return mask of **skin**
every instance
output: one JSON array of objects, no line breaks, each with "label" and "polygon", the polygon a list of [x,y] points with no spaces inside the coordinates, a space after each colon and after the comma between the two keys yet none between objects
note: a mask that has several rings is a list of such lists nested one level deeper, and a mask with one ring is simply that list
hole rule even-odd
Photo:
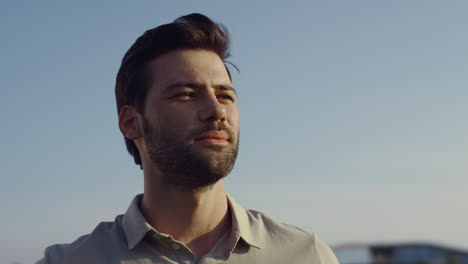
[{"label": "skin", "polygon": [[[166,133],[182,140],[200,157],[214,167],[218,161],[218,157],[238,143],[239,123],[239,116],[236,93],[222,61],[218,55],[213,52],[205,50],[178,50],[163,55],[153,60],[149,66],[151,76],[153,80],[148,92],[143,114],[138,113],[130,106],[124,106],[119,115],[119,126],[124,136],[135,141],[142,159],[144,178],[144,193],[141,205],[141,210],[148,223],[160,232],[169,234],[189,247],[197,259],[203,257],[230,228],[231,224],[223,178],[211,185],[197,188],[182,188],[164,183],[163,178],[168,176],[148,157],[147,144],[144,138],[143,122],[148,122],[156,133]],[[228,140],[221,140],[211,137],[198,140],[190,136],[206,127],[216,123],[221,123],[233,131]]]}]

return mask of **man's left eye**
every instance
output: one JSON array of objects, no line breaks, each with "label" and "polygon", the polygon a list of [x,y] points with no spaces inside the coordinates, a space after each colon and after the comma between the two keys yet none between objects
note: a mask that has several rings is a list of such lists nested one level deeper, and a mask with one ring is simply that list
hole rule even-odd
[{"label": "man's left eye", "polygon": [[217,96],[219,99],[226,100],[234,101],[234,98],[232,96],[224,94],[219,95]]}]

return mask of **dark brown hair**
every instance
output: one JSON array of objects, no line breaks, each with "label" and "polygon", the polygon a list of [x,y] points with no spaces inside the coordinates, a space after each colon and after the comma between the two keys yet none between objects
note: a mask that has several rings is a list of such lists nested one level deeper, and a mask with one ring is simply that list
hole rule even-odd
[{"label": "dark brown hair", "polygon": [[[116,84],[115,88],[117,108],[119,114],[123,106],[129,105],[135,108],[139,113],[143,113],[146,96],[151,79],[147,74],[147,70],[149,62],[162,55],[175,50],[182,49],[203,49],[215,52],[225,63],[230,54],[230,42],[228,30],[222,24],[218,24],[202,14],[194,13],[177,18],[174,22],[156,27],[147,31],[135,41],[135,42],[125,54],[116,78]],[[132,140],[125,138],[125,141],[128,152],[133,156],[136,164],[142,166],[140,154],[135,144]],[[229,78],[231,77],[228,69]]]}]

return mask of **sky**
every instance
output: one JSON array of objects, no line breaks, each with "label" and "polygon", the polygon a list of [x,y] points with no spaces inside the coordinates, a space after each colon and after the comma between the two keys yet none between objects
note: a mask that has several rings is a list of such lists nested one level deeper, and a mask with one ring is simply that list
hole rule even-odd
[{"label": "sky", "polygon": [[47,245],[72,242],[79,236],[90,232],[101,221],[111,221],[126,210],[132,198],[143,190],[142,173],[126,151],[123,138],[118,129],[114,92],[115,77],[124,53],[144,31],[189,13],[200,12],[227,26],[232,38],[231,60],[241,71],[232,70],[233,83],[238,92],[241,118],[241,139],[239,157],[234,170],[226,179],[228,192],[243,205],[316,234],[332,246],[348,242],[427,241],[468,249],[468,120],[468,1],[401,0],[389,1],[338,0],[334,1],[190,1],[17,1],[3,1],[0,5],[0,78],[1,82],[0,111],[0,165],[2,169],[0,191],[0,263],[31,263],[40,258]]}]

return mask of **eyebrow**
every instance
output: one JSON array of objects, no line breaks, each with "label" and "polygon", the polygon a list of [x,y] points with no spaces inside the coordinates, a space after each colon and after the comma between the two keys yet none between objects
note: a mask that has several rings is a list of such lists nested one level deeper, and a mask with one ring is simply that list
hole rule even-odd
[{"label": "eyebrow", "polygon": [[[201,90],[206,87],[206,85],[201,83],[195,82],[176,82],[167,86],[163,91],[165,93],[172,91],[170,90],[175,90],[183,88],[190,88],[198,90]],[[216,90],[231,91],[235,93],[237,96],[237,93],[234,87],[228,84],[218,84],[213,86]]]}]

